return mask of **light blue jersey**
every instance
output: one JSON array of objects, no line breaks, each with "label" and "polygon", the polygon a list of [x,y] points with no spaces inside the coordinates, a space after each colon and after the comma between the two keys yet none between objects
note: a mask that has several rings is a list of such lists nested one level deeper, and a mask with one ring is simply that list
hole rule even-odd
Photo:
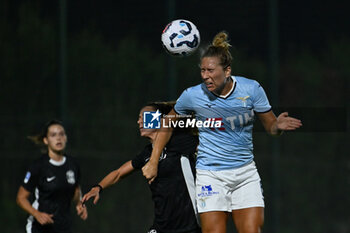
[{"label": "light blue jersey", "polygon": [[198,128],[200,142],[198,148],[198,152],[196,168],[206,170],[220,170],[231,169],[243,166],[253,160],[253,152],[252,133],[254,118],[254,112],[267,112],[271,110],[271,107],[263,89],[257,81],[237,76],[232,76],[233,82],[233,88],[227,96],[223,97],[218,97],[207,89],[204,83],[189,88],[184,91],[178,99],[174,108],[177,113],[181,115],[186,115],[194,112],[197,121],[204,121],[209,118],[215,118],[222,121],[222,126],[219,128]]}]

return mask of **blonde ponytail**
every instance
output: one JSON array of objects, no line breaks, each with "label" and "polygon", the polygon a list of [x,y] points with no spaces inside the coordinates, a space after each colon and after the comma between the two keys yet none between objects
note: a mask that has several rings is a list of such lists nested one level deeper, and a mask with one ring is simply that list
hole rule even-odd
[{"label": "blonde ponytail", "polygon": [[216,35],[213,40],[211,46],[210,44],[201,56],[201,60],[205,57],[218,57],[220,61],[220,65],[222,65],[224,69],[225,68],[232,65],[231,64],[232,60],[232,56],[229,50],[231,46],[229,42],[228,41],[228,34],[224,31],[222,31],[217,34]]},{"label": "blonde ponytail", "polygon": [[212,44],[215,47],[220,47],[226,50],[230,50],[229,49],[231,46],[228,41],[228,36],[226,32],[222,31],[223,32],[219,32],[214,38]]}]

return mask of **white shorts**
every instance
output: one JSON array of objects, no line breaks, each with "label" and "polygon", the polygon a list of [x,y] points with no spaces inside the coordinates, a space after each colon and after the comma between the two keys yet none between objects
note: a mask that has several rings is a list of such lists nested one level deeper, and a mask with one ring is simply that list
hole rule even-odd
[{"label": "white shorts", "polygon": [[198,210],[199,213],[214,211],[223,211],[231,212],[234,210],[253,207],[264,207],[264,199],[261,184],[261,180],[255,165],[254,160],[252,162],[240,168],[218,171],[203,170],[197,169],[196,172],[196,198]]}]

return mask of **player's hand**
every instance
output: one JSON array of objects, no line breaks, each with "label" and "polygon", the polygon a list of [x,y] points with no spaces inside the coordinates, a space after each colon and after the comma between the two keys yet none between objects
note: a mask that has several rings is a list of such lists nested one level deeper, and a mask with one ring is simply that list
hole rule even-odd
[{"label": "player's hand", "polygon": [[294,130],[302,126],[302,124],[300,120],[295,118],[291,117],[288,116],[288,112],[282,112],[277,118],[277,129],[280,130]]},{"label": "player's hand", "polygon": [[54,222],[52,218],[53,218],[53,214],[49,214],[42,212],[38,211],[33,215],[36,220],[42,225],[51,224],[55,223]]},{"label": "player's hand", "polygon": [[148,161],[142,169],[143,174],[148,181],[149,184],[151,184],[155,179],[157,175],[158,169],[158,165],[157,163],[153,163],[150,161]]},{"label": "player's hand", "polygon": [[86,206],[85,205],[84,206],[81,202],[77,204],[76,207],[77,214],[82,220],[86,220],[88,216],[88,214]]},{"label": "player's hand", "polygon": [[84,207],[86,201],[87,202],[90,198],[94,197],[93,203],[96,204],[98,201],[100,197],[99,192],[100,192],[100,188],[96,187],[93,187],[89,192],[84,195],[81,201],[81,202]]}]

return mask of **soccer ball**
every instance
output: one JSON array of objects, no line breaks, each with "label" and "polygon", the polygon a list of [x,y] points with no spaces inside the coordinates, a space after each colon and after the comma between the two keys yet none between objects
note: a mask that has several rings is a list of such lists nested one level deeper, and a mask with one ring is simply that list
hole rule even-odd
[{"label": "soccer ball", "polygon": [[162,33],[161,38],[162,44],[166,51],[170,54],[176,56],[187,56],[194,52],[198,47],[200,43],[200,35],[198,30],[196,26],[191,22],[187,20],[179,19],[171,22],[166,26]]}]

